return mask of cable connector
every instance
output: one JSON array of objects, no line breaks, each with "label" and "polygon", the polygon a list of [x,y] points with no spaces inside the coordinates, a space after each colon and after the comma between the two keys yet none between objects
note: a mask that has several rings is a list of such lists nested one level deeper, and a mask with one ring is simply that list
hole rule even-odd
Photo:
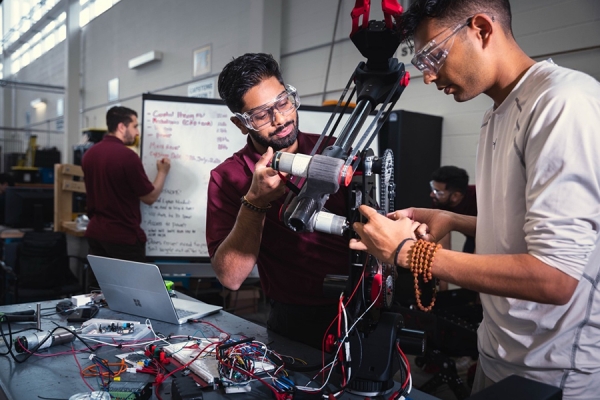
[{"label": "cable connector", "polygon": [[227,386],[224,388],[226,394],[243,393],[247,393],[251,391],[251,387],[249,385],[245,385],[243,386]]},{"label": "cable connector", "polygon": [[154,383],[157,385],[158,385],[162,384],[165,379],[165,378],[164,374],[160,374],[160,373],[156,375]]},{"label": "cable connector", "polygon": [[348,341],[345,341],[344,344],[345,353],[346,357],[346,361],[349,362],[351,361],[350,344]]}]

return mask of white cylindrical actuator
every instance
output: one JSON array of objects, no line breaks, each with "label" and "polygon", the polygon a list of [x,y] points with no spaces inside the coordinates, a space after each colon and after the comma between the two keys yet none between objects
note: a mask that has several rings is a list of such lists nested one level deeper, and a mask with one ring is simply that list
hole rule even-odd
[{"label": "white cylindrical actuator", "polygon": [[282,152],[277,152],[273,158],[272,167],[278,171],[288,173],[297,177],[307,177],[309,164],[312,158],[312,156],[301,154],[297,154]]},{"label": "white cylindrical actuator", "polygon": [[317,213],[316,212],[314,230],[317,231],[330,234],[334,234],[339,236],[343,236],[345,231],[349,228],[346,218],[327,212],[321,211]]}]

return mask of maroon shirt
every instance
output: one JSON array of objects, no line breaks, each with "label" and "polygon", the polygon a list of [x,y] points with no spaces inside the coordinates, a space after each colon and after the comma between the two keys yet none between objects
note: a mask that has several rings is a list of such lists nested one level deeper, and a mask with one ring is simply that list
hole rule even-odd
[{"label": "maroon shirt", "polygon": [[[454,207],[448,207],[448,211],[463,215],[473,216],[477,216],[477,208],[476,193],[476,189],[474,185],[469,185],[464,196],[462,201]],[[466,239],[463,248],[463,252],[470,253],[474,253],[475,247],[475,237],[465,235]]]},{"label": "maroon shirt", "polygon": [[[266,296],[281,303],[301,305],[315,305],[334,304],[338,300],[323,297],[323,280],[326,274],[338,274],[347,275],[349,271],[349,249],[347,239],[339,236],[317,232],[309,233],[298,233],[285,226],[279,219],[279,211],[286,197],[284,194],[279,200],[272,202],[272,208],[267,212],[257,262],[262,286]],[[240,198],[247,193],[250,187],[255,164],[261,155],[254,147],[249,138],[246,146],[212,170],[208,190],[206,234],[209,255],[213,257],[218,247],[233,228],[240,206]],[[341,216],[346,216],[346,198],[347,190],[341,189],[330,197],[325,205],[328,211]],[[298,138],[298,153],[306,154],[310,153],[319,136],[299,133]]]},{"label": "maroon shirt", "polygon": [[120,139],[112,135],[105,135],[102,141],[94,145],[85,152],[82,162],[86,192],[87,211],[90,220],[84,236],[111,243],[133,245],[138,241],[146,243],[146,235],[140,226],[141,220],[140,197],[149,194],[154,188],[153,184],[148,179],[139,156],[125,145]]},{"label": "maroon shirt", "polygon": [[448,210],[458,214],[472,216],[477,216],[477,208],[476,193],[476,189],[474,185],[469,185],[464,196],[462,201],[454,207],[449,208]]}]

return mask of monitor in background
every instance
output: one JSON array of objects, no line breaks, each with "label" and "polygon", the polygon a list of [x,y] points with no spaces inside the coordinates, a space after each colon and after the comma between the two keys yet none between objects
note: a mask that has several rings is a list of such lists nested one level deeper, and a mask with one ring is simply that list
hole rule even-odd
[{"label": "monitor in background", "polygon": [[41,230],[52,225],[54,217],[54,188],[29,188],[16,186],[7,188],[5,194],[5,225],[14,228],[31,228],[37,230]]}]

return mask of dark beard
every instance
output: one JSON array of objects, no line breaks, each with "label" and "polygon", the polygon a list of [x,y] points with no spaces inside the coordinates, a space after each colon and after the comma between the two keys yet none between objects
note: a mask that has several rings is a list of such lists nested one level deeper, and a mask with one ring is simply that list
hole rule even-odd
[{"label": "dark beard", "polygon": [[[284,125],[277,129],[271,134],[269,138],[265,138],[257,132],[253,130],[249,130],[249,134],[253,140],[266,148],[270,146],[275,151],[279,151],[288,147],[289,147],[296,142],[299,130],[299,115],[295,118],[297,122],[291,121],[288,122]],[[292,132],[284,138],[278,139],[273,137],[289,126],[291,124],[295,125]]]},{"label": "dark beard", "polygon": [[438,201],[432,201],[433,205],[433,207],[438,209],[450,211],[449,199],[442,203]]}]

